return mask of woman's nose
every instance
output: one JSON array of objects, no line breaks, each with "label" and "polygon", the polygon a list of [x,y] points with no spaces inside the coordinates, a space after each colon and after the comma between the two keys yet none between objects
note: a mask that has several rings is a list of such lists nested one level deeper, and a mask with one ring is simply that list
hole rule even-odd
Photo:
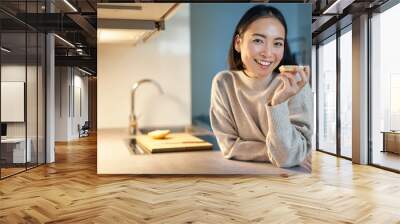
[{"label": "woman's nose", "polygon": [[269,57],[273,55],[272,46],[271,46],[268,44],[266,44],[263,48],[262,53],[261,51],[261,55],[265,57]]}]

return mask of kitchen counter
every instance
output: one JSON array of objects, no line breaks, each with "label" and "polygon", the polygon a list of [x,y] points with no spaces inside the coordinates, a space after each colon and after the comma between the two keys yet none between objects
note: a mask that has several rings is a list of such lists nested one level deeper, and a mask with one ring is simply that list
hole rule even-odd
[{"label": "kitchen counter", "polygon": [[261,162],[249,162],[230,160],[223,158],[221,152],[214,149],[209,151],[173,152],[149,154],[144,155],[138,154],[132,141],[133,137],[128,135],[128,129],[98,129],[97,136],[97,173],[100,174],[253,174],[276,175],[289,175],[299,173],[309,173],[304,167],[298,167],[287,169],[278,168],[269,163]]}]

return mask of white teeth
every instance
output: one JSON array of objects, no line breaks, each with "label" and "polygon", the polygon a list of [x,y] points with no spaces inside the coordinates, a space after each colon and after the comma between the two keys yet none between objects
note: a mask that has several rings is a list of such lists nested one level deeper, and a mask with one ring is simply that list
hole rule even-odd
[{"label": "white teeth", "polygon": [[262,65],[267,66],[271,64],[271,62],[266,61],[256,60],[257,63]]}]

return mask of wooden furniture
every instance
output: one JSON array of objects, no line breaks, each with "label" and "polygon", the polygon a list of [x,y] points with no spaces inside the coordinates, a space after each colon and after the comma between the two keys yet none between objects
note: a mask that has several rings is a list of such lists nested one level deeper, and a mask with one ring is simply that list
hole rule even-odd
[{"label": "wooden furniture", "polygon": [[398,154],[400,154],[400,131],[385,131],[380,133],[383,133],[383,148],[382,152],[390,152]]},{"label": "wooden furniture", "polygon": [[209,143],[188,133],[172,133],[167,135],[167,138],[163,139],[154,139],[147,135],[141,135],[137,136],[137,144],[144,149],[152,153],[175,152],[179,152],[205,150],[211,150],[213,145]]}]

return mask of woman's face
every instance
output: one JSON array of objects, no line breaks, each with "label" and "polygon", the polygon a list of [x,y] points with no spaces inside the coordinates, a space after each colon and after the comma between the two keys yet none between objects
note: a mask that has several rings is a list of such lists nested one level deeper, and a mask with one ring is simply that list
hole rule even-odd
[{"label": "woman's face", "polygon": [[283,57],[284,51],[284,46],[285,30],[283,25],[275,18],[260,18],[250,24],[242,36],[243,37],[236,36],[235,41],[235,50],[240,52],[242,61],[247,75],[254,78],[261,78],[270,75],[279,64]]}]

